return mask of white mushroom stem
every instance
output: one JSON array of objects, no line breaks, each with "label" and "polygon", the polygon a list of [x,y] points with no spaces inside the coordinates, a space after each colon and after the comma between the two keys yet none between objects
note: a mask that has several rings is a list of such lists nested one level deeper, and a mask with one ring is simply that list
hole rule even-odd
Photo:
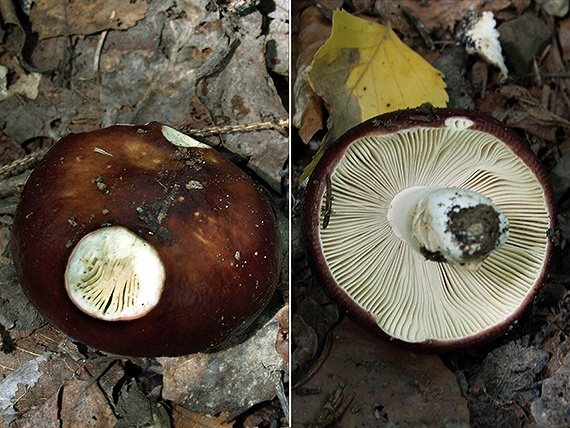
[{"label": "white mushroom stem", "polygon": [[388,221],[397,236],[429,260],[461,265],[474,270],[478,268],[486,257],[505,243],[508,237],[509,220],[487,197],[468,189],[413,186],[398,193],[391,202],[387,215]]}]

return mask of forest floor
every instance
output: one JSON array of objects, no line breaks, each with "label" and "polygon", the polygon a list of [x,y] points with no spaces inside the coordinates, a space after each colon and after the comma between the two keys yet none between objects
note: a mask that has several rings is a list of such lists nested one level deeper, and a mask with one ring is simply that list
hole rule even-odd
[{"label": "forest floor", "polygon": [[[134,0],[127,2],[112,0],[77,2],[54,0],[35,2],[1,0],[0,7],[0,333],[2,339],[0,357],[0,427],[59,427],[63,426],[120,427],[287,426],[288,392],[288,308],[288,212],[287,208],[289,4],[285,1]],[[71,133],[87,132],[116,124],[144,124],[151,121],[165,123],[214,147],[244,170],[266,191],[278,214],[283,241],[283,271],[275,296],[252,332],[233,348],[171,358],[130,358],[106,354],[73,341],[45,322],[22,293],[10,253],[10,232],[20,193],[32,170],[56,141]]]},{"label": "forest floor", "polygon": [[[317,150],[325,132],[320,130],[307,142],[294,132],[292,143],[292,338],[292,418],[294,427],[356,426],[519,427],[568,426],[570,351],[570,306],[568,262],[570,254],[565,244],[570,232],[568,221],[570,177],[568,165],[570,142],[570,19],[566,11],[555,11],[545,2],[507,0],[471,1],[402,0],[389,2],[363,0],[315,2],[309,0],[295,3],[293,13],[293,76],[307,60],[311,36],[317,47],[325,41],[334,9],[342,8],[352,14],[390,25],[406,44],[445,74],[450,107],[475,109],[492,115],[506,123],[525,139],[548,171],[555,192],[559,238],[550,263],[546,282],[527,312],[504,336],[476,348],[442,355],[416,353],[400,349],[371,335],[345,315],[320,287],[311,270],[304,249],[302,209],[304,190],[299,178]],[[468,54],[457,32],[471,10],[480,16],[483,11],[493,11],[509,73],[507,81],[502,81],[499,69],[478,56]],[[301,19],[303,12],[318,5],[310,19]],[[511,28],[517,29],[513,38]]]}]

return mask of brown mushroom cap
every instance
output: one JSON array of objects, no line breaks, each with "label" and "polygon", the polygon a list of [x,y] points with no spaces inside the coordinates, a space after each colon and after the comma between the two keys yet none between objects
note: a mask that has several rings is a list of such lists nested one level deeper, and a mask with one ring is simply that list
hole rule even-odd
[{"label": "brown mushroom cap", "polygon": [[[414,109],[386,114],[369,120],[353,128],[328,148],[310,178],[305,199],[305,223],[308,253],[317,278],[348,313],[381,336],[418,349],[435,351],[454,350],[471,346],[496,337],[504,332],[519,317],[536,294],[545,277],[552,244],[547,235],[555,221],[553,196],[544,168],[534,154],[515,132],[488,115],[471,111],[439,109]],[[488,198],[508,219],[508,237],[474,268],[428,258],[395,232],[387,217],[392,205],[408,188],[465,188]]]},{"label": "brown mushroom cap", "polygon": [[[67,136],[55,144],[31,175],[25,187],[14,219],[12,239],[12,253],[22,286],[34,305],[47,320],[77,341],[115,354],[135,356],[174,356],[205,350],[215,346],[245,329],[264,308],[273,294],[280,274],[281,245],[277,221],[272,206],[249,177],[215,150],[154,121],[144,126],[114,126],[101,130]],[[136,278],[149,279],[153,287],[143,305],[155,305],[149,310],[118,315],[115,321],[95,318],[76,306],[68,296],[64,277],[84,291],[87,286],[101,284],[93,279],[96,275],[120,278],[116,282],[120,287],[130,281],[120,279],[139,259],[148,270],[139,270],[128,290],[145,285]],[[92,275],[88,268],[74,276],[66,272],[70,256],[82,241],[87,250],[77,256],[82,262],[112,256],[102,243],[91,252],[91,242],[82,238],[99,230],[110,234],[102,241],[111,242],[120,239],[117,231],[126,231],[126,244],[115,252],[121,259],[121,271],[114,270],[104,263],[92,262],[97,268]],[[111,301],[119,292],[107,294],[108,302],[99,307],[111,311]],[[137,256],[125,256],[129,246],[135,247]],[[138,259],[142,247],[147,255]],[[160,264],[165,271],[161,277]],[[89,305],[89,297],[83,302]]]}]

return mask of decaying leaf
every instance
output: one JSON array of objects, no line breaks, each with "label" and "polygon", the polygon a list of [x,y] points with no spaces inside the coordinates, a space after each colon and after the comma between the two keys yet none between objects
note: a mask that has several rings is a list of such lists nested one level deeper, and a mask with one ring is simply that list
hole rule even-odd
[{"label": "decaying leaf", "polygon": [[515,103],[515,104],[507,109],[496,109],[494,113],[495,116],[509,126],[516,128],[523,129],[531,135],[535,135],[546,141],[555,143],[563,131],[570,132],[570,121],[552,112],[542,105],[532,95],[527,89],[520,86],[512,85],[506,85],[499,88],[498,93]]},{"label": "decaying leaf", "polygon": [[299,20],[299,31],[295,42],[297,50],[296,69],[296,77],[294,87],[294,106],[293,125],[298,129],[299,135],[304,143],[308,143],[316,132],[324,128],[324,108],[322,99],[314,92],[309,80],[309,71],[314,55],[330,36],[331,29],[330,20],[325,18],[317,6],[309,6],[300,13]]},{"label": "decaying leaf", "polygon": [[289,305],[286,305],[277,312],[276,318],[279,323],[279,329],[277,335],[275,347],[277,351],[283,360],[286,367],[289,367]]},{"label": "decaying leaf", "polygon": [[[540,387],[540,374],[547,364],[550,357],[548,353],[544,350],[529,344],[529,336],[509,342],[488,353],[480,367],[474,368],[474,375],[466,377],[470,387],[468,397],[471,420],[477,420],[481,426],[497,426],[497,421],[501,421],[500,426],[509,427],[528,426],[530,422],[528,414],[522,410],[528,402],[538,396]],[[540,424],[537,426],[563,426],[554,424]]]},{"label": "decaying leaf", "polygon": [[550,377],[545,380],[542,385],[542,392],[541,397],[533,402],[531,406],[531,412],[539,426],[567,426],[570,422],[570,418],[568,414],[568,405],[570,401],[570,386],[568,380],[570,377],[570,355],[566,355],[560,368]]},{"label": "decaying leaf", "polygon": [[16,415],[16,411],[13,407],[13,402],[17,400],[22,393],[18,394],[20,385],[25,389],[31,388],[36,385],[37,381],[43,374],[39,369],[40,363],[46,361],[50,354],[39,356],[33,360],[27,362],[7,376],[0,382],[0,419],[6,423],[10,423]]},{"label": "decaying leaf", "polygon": [[39,38],[44,39],[62,35],[91,34],[110,29],[125,29],[135,25],[137,21],[143,19],[148,8],[147,2],[138,0],[123,2],[104,0],[99,0],[88,2],[81,2],[54,0],[38,0],[31,9],[30,18],[33,23],[35,31],[39,33]]},{"label": "decaying leaf", "polygon": [[173,403],[172,408],[172,420],[175,427],[186,428],[228,428],[234,425],[232,422],[226,423],[227,414],[223,412],[220,416],[213,418],[204,416],[186,409],[183,407]]},{"label": "decaying leaf", "polygon": [[[276,88],[267,71],[265,52],[266,47],[262,35],[263,16],[258,12],[253,12],[240,18],[241,33],[236,34],[228,28],[223,27],[213,34],[222,34],[226,37],[239,37],[235,43],[235,48],[230,51],[228,56],[223,58],[223,67],[216,72],[199,80],[197,87],[197,94],[203,104],[209,106],[209,111],[216,125],[221,126],[229,124],[249,124],[270,121],[277,121],[288,116],[278,95]],[[283,167],[288,155],[288,138],[275,130],[264,130],[257,132],[223,135],[223,146],[248,160],[248,166],[276,190],[280,191]]]},{"label": "decaying leaf", "polygon": [[358,18],[340,9],[333,14],[333,28],[331,37],[315,55],[310,76],[311,82],[317,93],[323,97],[330,111],[329,132],[327,140],[332,141],[357,124],[371,117],[387,112],[415,107],[427,102],[437,107],[444,107],[448,100],[442,73],[434,68],[418,54],[406,46],[398,37],[391,28],[364,19]]},{"label": "decaying leaf", "polygon": [[[465,427],[469,418],[467,402],[461,395],[457,379],[436,355],[414,353],[400,349],[371,335],[346,317],[334,330],[334,345],[329,356],[319,371],[300,388],[295,389],[293,395],[293,426],[339,426],[343,427],[382,426],[397,426],[420,427],[441,427],[446,426]],[[317,422],[331,422],[331,418],[335,424],[331,425],[309,424]],[[456,423],[447,425],[452,419]]]},{"label": "decaying leaf", "polygon": [[457,22],[461,20],[470,10],[478,10],[485,4],[485,0],[453,1],[429,0],[421,2],[414,0],[399,0],[401,7],[410,10],[417,16],[421,16],[422,22],[425,25],[431,30],[440,29],[443,31],[452,31]]},{"label": "decaying leaf", "polygon": [[283,361],[275,349],[275,339],[279,325],[274,317],[250,339],[232,348],[215,353],[201,353],[173,358],[158,358],[164,369],[164,388],[162,394],[164,399],[175,402],[193,412],[212,417],[227,412],[227,421],[231,420],[254,404],[273,399],[279,386]]},{"label": "decaying leaf", "polygon": [[333,26],[331,38],[317,51],[311,66],[310,80],[314,89],[324,100],[329,111],[328,133],[321,148],[303,174],[301,180],[308,177],[318,162],[328,144],[336,139],[349,129],[369,118],[392,111],[420,106],[425,103],[429,103],[435,107],[446,107],[448,100],[443,74],[432,66],[418,54],[403,43],[391,28],[377,23],[356,17],[342,10],[337,10],[333,15]]},{"label": "decaying leaf", "polygon": [[[108,403],[107,399],[94,382],[87,380],[70,380],[63,388],[61,396],[61,408],[60,412],[61,426],[65,428],[70,428],[80,426],[89,426],[93,428],[115,426],[117,419]],[[89,425],[86,424],[89,420]]]},{"label": "decaying leaf", "polygon": [[[4,427],[3,423],[19,427],[51,426],[36,423],[39,421],[54,419],[58,412],[57,403],[62,388],[65,383],[77,377],[81,370],[82,360],[75,358],[65,350],[66,346],[69,342],[62,333],[47,325],[36,330],[22,331],[13,330],[9,332],[14,342],[11,352],[0,352],[0,427]],[[39,406],[40,402],[47,405]],[[51,399],[55,399],[55,406]]]},{"label": "decaying leaf", "polygon": [[[21,66],[29,72],[36,72],[41,73],[43,70],[33,66],[28,61],[24,49],[28,35],[26,30],[20,21],[20,15],[16,9],[15,2],[2,0],[0,3],[0,14],[2,23],[2,27],[0,29],[0,35],[3,41],[5,33],[7,33],[7,38],[14,48],[16,57]],[[11,32],[3,31],[9,26],[12,26]]]}]

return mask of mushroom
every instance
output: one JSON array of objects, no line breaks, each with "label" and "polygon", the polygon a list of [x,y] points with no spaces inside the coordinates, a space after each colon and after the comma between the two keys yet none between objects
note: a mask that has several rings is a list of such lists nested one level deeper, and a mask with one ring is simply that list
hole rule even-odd
[{"label": "mushroom", "polygon": [[555,221],[553,197],[545,170],[534,154],[514,131],[490,116],[472,111],[421,108],[389,113],[366,121],[350,130],[328,148],[312,174],[307,187],[304,211],[308,255],[318,279],[348,313],[381,336],[416,349],[435,351],[455,350],[482,343],[503,334],[523,312],[536,294],[545,277],[552,246],[548,233]]},{"label": "mushroom", "polygon": [[119,125],[91,132],[69,135],[55,144],[33,172],[25,186],[14,220],[12,234],[12,254],[22,287],[34,305],[47,320],[75,340],[110,353],[129,356],[175,356],[211,349],[242,332],[260,313],[272,297],[280,275],[281,247],[277,221],[272,205],[248,176],[214,149],[162,124],[153,122],[142,126]]}]

